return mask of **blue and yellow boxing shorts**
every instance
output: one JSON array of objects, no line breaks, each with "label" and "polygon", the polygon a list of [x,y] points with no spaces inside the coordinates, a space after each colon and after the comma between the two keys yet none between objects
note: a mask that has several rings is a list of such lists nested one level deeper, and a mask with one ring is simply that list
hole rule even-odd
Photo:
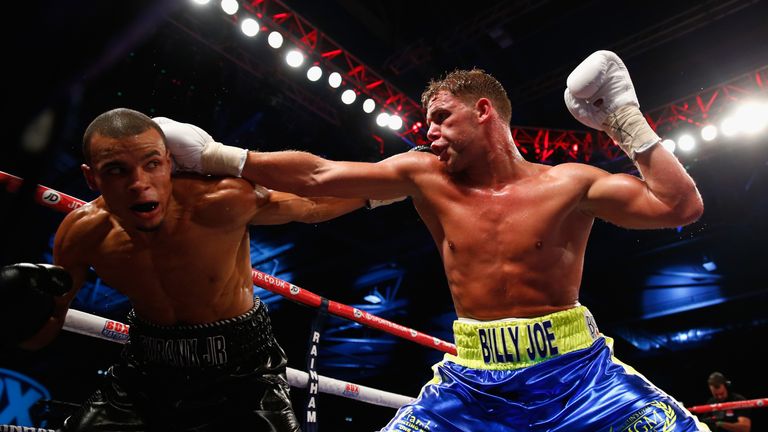
[{"label": "blue and yellow boxing shorts", "polygon": [[632,368],[612,356],[612,340],[599,334],[591,313],[583,305],[571,309],[536,318],[483,321],[460,319],[453,324],[458,356],[447,354],[441,362],[433,366],[434,378],[424,386],[415,401],[400,408],[397,414],[382,431],[415,432],[432,432],[559,431],[563,432],[706,431],[710,430],[675,400],[653,385]]}]

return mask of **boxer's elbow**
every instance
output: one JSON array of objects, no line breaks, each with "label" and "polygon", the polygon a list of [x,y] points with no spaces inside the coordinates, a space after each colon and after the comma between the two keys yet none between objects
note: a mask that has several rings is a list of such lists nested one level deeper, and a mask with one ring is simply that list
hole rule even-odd
[{"label": "boxer's elbow", "polygon": [[688,225],[694,223],[700,219],[704,211],[703,201],[698,191],[695,186],[681,197],[671,211],[672,215],[675,220],[675,225],[680,226]]},{"label": "boxer's elbow", "polygon": [[305,196],[320,196],[323,189],[325,180],[321,172],[313,171],[302,178],[298,186],[298,195]]},{"label": "boxer's elbow", "polygon": [[693,204],[691,206],[690,215],[692,222],[698,221],[703,215],[704,211],[704,206],[703,201],[701,196],[697,191],[693,200]]},{"label": "boxer's elbow", "polygon": [[321,165],[303,175],[298,183],[296,194],[303,196],[325,196],[334,195],[335,191],[333,185],[334,181],[334,171],[328,167]]}]

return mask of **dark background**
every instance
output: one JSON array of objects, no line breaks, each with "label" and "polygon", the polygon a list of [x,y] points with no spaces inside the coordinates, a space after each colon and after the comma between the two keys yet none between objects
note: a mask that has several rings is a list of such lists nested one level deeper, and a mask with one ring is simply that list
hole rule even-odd
[{"label": "dark background", "polygon": [[[332,91],[288,68],[265,42],[266,33],[247,41],[214,4],[201,9],[185,1],[77,2],[43,1],[4,13],[3,127],[7,134],[0,169],[29,180],[20,193],[2,195],[2,263],[49,260],[51,237],[63,216],[30,202],[28,193],[37,182],[88,201],[96,197],[80,176],[80,137],[92,117],[117,106],[198,124],[224,143],[262,150],[303,149],[332,159],[374,161],[411,148],[406,142],[378,129],[357,105],[343,106]],[[597,48],[617,51],[629,68],[643,109],[653,109],[768,65],[768,6],[765,1],[577,2],[501,2],[482,0],[449,8],[432,2],[380,1],[292,1],[286,4],[417,102],[428,80],[454,68],[481,67],[501,80],[513,101],[513,125],[583,130],[583,126],[571,118],[561,100],[567,73]],[[760,136],[736,141],[716,140],[705,153],[679,155],[703,194],[706,212],[699,222],[677,230],[627,231],[597,220],[588,248],[581,301],[591,309],[602,331],[616,340],[616,355],[688,406],[703,404],[709,396],[705,378],[714,370],[722,371],[747,398],[765,397],[768,380],[762,364],[768,326],[768,278],[765,271],[766,215],[768,208],[768,142],[765,129]],[[252,259],[258,268],[337,301],[355,306],[451,342],[450,323],[455,318],[437,250],[411,205],[406,202],[371,211],[362,210],[323,224],[252,228]],[[442,356],[436,351],[332,319],[321,343],[320,373],[414,397],[431,375],[429,367]],[[7,349],[0,357],[0,366],[27,374],[47,386],[55,399],[78,404],[91,393],[105,368],[118,357],[119,345],[64,333],[51,346],[35,353]],[[262,292],[270,306],[278,337],[288,353],[291,367],[303,370],[312,311]],[[320,396],[319,420],[324,430],[371,430],[382,426],[395,412],[332,396]],[[123,321],[129,305],[93,275],[74,307]],[[326,104],[339,117],[339,126],[296,103],[284,86],[290,81]],[[21,143],[24,129],[42,132],[44,149],[32,152]],[[386,300],[374,307],[362,299],[375,288]],[[51,127],[31,124],[45,110],[53,114]],[[765,413],[755,412],[753,431],[766,429]],[[298,412],[302,410],[303,390],[293,389]],[[712,261],[718,268],[707,272],[701,264]]]}]

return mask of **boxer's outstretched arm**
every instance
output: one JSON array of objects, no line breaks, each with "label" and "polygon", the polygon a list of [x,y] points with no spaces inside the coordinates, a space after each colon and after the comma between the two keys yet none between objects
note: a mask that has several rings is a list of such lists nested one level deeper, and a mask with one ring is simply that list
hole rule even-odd
[{"label": "boxer's outstretched arm", "polygon": [[423,166],[424,158],[413,153],[394,156],[378,163],[344,162],[334,162],[305,152],[289,151],[268,153],[248,152],[244,149],[218,143],[206,132],[197,126],[158,116],[155,120],[165,133],[167,145],[172,154],[178,170],[217,175],[229,175],[244,178],[252,182],[269,188],[305,196],[332,196],[350,198],[368,198],[376,200],[401,199],[406,196],[414,196],[418,191],[411,178]]},{"label": "boxer's outstretched arm", "polygon": [[412,180],[412,173],[418,169],[420,154],[410,153],[399,154],[376,163],[331,161],[306,152],[294,151],[282,151],[280,152],[249,152],[242,171],[242,177],[250,181],[270,188],[293,193],[304,196],[335,196],[349,198],[389,199],[419,194]]},{"label": "boxer's outstretched arm", "polygon": [[254,225],[274,225],[292,222],[315,223],[323,222],[349,213],[366,205],[367,200],[359,198],[355,199],[328,197],[302,197],[289,193],[277,191],[270,191],[269,202],[260,208],[250,223]]}]

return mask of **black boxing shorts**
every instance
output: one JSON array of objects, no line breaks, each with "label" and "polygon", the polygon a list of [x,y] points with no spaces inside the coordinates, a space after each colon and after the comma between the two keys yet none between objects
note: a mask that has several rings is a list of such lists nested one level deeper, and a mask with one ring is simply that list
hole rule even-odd
[{"label": "black boxing shorts", "polygon": [[291,405],[286,374],[286,355],[274,338],[266,307],[257,300],[253,308],[241,316],[207,324],[183,326],[159,326],[143,320],[133,312],[129,313],[130,339],[123,351],[121,361],[108,370],[106,382],[65,423],[63,431],[213,431],[236,430],[271,431],[299,431],[299,425]]}]

